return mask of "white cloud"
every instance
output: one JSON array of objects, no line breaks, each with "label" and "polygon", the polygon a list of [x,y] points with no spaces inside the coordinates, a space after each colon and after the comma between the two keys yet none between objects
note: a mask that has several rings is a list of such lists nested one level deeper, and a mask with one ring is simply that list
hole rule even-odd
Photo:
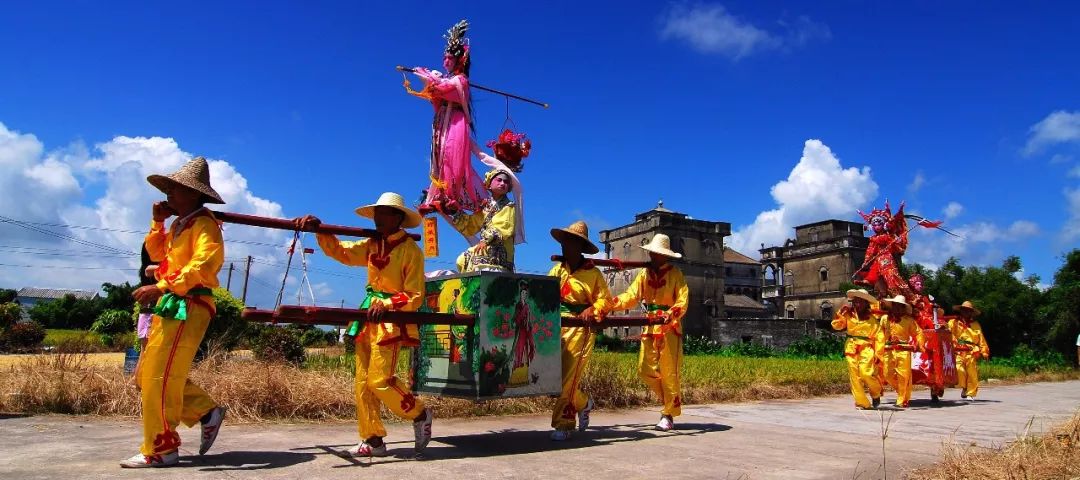
[{"label": "white cloud", "polygon": [[774,209],[759,213],[754,222],[737,229],[727,241],[729,247],[742,252],[756,252],[762,243],[768,246],[779,245],[794,234],[793,226],[833,218],[850,218],[857,209],[865,207],[878,193],[878,186],[872,178],[869,167],[854,167],[844,168],[829,148],[819,140],[813,139],[805,141],[802,156],[787,178],[772,186],[771,193],[778,206]]},{"label": "white cloud", "polygon": [[[105,283],[135,282],[143,234],[149,226],[151,204],[164,196],[145,181],[148,174],[172,172],[192,157],[171,138],[119,136],[96,145],[91,151],[78,143],[48,152],[36,136],[9,130],[0,122],[0,166],[5,173],[0,179],[0,213],[9,218],[31,222],[77,226],[83,228],[40,227],[85,242],[78,244],[7,224],[0,224],[5,244],[25,247],[19,252],[5,251],[3,264],[32,265],[48,268],[22,268],[0,267],[0,285],[10,289],[28,286],[93,289]],[[209,160],[212,183],[226,202],[228,211],[278,217],[284,216],[281,205],[256,195],[248,189],[247,180],[230,163],[220,160]],[[226,225],[227,261],[241,259],[249,255],[267,262],[281,263],[284,248],[252,244],[286,245],[290,237],[286,232]],[[268,284],[280,284],[283,268],[256,263],[251,272]],[[277,293],[263,284],[257,298],[264,306]],[[243,266],[240,260],[234,273],[233,286],[238,293]],[[26,248],[33,248],[50,255],[31,255]],[[82,198],[87,191],[99,192],[95,198]],[[223,285],[228,266],[220,273]],[[258,289],[249,285],[250,292]]]},{"label": "white cloud", "polygon": [[989,265],[998,264],[1008,254],[1000,247],[1010,244],[1018,244],[1041,234],[1040,228],[1033,222],[1026,220],[1017,220],[1006,226],[991,222],[976,222],[957,226],[943,225],[960,237],[953,237],[939,230],[914,227],[910,236],[909,246],[903,261],[922,264],[930,268],[937,268],[952,256],[958,258],[962,264]]},{"label": "white cloud", "polygon": [[734,16],[720,4],[684,3],[671,4],[661,17],[662,25],[660,35],[662,39],[674,39],[685,42],[700,53],[721,55],[737,60],[758,52],[800,47],[813,40],[831,38],[829,27],[801,15],[793,22],[778,21],[780,31],[771,32]]},{"label": "white cloud", "polygon": [[1050,163],[1055,164],[1068,163],[1072,161],[1074,157],[1071,155],[1067,155],[1058,153],[1051,156]]},{"label": "white cloud", "polygon": [[1067,176],[1071,178],[1080,178],[1080,165],[1076,165],[1067,172]]},{"label": "white cloud", "polygon": [[914,194],[918,192],[925,185],[926,181],[925,176],[921,170],[918,170],[915,175],[912,181],[908,186],[907,189],[909,193]]},{"label": "white cloud", "polygon": [[943,210],[943,213],[945,220],[951,220],[957,217],[962,213],[964,209],[963,205],[957,202],[953,201],[949,202]]},{"label": "white cloud", "polygon": [[1080,111],[1075,112],[1057,111],[1052,113],[1029,129],[1029,138],[1022,152],[1028,156],[1039,153],[1048,147],[1061,143],[1080,142]]}]

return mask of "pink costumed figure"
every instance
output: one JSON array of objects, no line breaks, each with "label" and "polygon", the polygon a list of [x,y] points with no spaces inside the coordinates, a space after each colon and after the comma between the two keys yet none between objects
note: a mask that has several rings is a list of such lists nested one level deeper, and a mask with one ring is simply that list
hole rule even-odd
[{"label": "pink costumed figure", "polygon": [[411,70],[424,81],[425,87],[419,93],[406,87],[409,93],[430,100],[435,110],[433,119],[430,164],[431,185],[420,208],[422,215],[437,211],[449,215],[461,210],[473,212],[481,208],[485,193],[483,181],[471,165],[471,155],[475,149],[472,132],[473,128],[469,82],[468,76],[471,65],[468,40],[464,38],[469,26],[467,21],[462,20],[449,29],[446,36],[447,43],[442,64],[447,74],[420,67]]}]

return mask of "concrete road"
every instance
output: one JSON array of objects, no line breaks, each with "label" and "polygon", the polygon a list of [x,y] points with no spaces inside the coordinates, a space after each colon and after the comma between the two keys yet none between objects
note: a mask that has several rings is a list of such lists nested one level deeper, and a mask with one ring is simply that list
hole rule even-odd
[{"label": "concrete road", "polygon": [[[919,390],[909,410],[856,411],[848,396],[806,400],[687,406],[677,421],[678,431],[666,433],[651,430],[659,415],[651,409],[593,413],[593,428],[562,444],[548,441],[548,417],[530,416],[435,420],[435,438],[422,458],[413,458],[411,424],[388,424],[390,456],[373,461],[347,458],[340,453],[357,441],[355,426],[347,423],[226,425],[212,451],[198,457],[198,429],[180,429],[184,441],[180,467],[153,470],[154,479],[177,478],[546,478],[631,479],[635,478],[868,479],[883,477],[881,426],[892,415],[885,451],[888,477],[899,478],[911,466],[937,461],[942,442],[996,446],[1009,442],[1030,427],[1033,434],[1067,419],[1080,408],[1080,381],[983,388],[976,403],[958,402],[958,389],[948,391],[949,400],[933,406]],[[140,438],[138,421],[79,416],[0,416],[0,479],[64,478],[148,478],[148,471],[121,470],[116,462],[135,453]]]}]

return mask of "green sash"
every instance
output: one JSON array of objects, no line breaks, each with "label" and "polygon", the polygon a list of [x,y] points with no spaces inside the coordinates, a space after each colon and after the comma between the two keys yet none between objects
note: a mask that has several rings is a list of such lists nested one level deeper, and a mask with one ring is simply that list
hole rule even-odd
[{"label": "green sash", "polygon": [[[366,296],[360,306],[361,311],[369,308],[373,298],[384,299],[389,299],[393,294],[386,292],[378,291],[374,290],[369,284],[366,289]],[[351,322],[345,334],[354,337],[358,335],[361,329],[359,320]]]},{"label": "green sash", "polygon": [[[188,316],[188,309],[187,298],[176,294],[172,292],[166,292],[154,308],[154,314],[166,319],[173,319],[181,321],[185,321]],[[190,289],[187,296],[212,296],[212,290],[204,287]]]},{"label": "green sash", "polygon": [[592,305],[588,304],[572,304],[564,302],[560,302],[560,312],[561,316],[575,316],[579,315]]}]

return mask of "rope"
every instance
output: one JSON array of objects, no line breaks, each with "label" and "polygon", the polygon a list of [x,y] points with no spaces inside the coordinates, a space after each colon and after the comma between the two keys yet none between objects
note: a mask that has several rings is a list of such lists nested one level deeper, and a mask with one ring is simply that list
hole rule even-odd
[{"label": "rope", "polygon": [[275,309],[280,306],[284,292],[286,281],[291,267],[291,263],[300,234],[300,230],[298,229],[294,232],[294,236],[288,251],[288,260],[286,266],[285,273],[283,276],[281,284],[275,303]]}]

